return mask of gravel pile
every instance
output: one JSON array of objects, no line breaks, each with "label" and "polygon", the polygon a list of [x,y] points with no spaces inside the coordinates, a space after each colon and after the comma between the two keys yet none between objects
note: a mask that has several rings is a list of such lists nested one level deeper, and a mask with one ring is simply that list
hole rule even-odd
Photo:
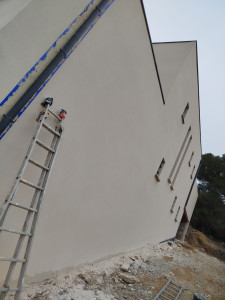
[{"label": "gravel pile", "polygon": [[[67,300],[118,300],[122,299],[137,300],[148,300],[153,298],[167,282],[170,278],[177,284],[185,286],[180,299],[187,300],[193,299],[194,293],[201,293],[210,297],[214,300],[225,300],[225,263],[214,257],[207,255],[204,251],[194,248],[186,242],[183,243],[177,242],[167,242],[155,245],[150,244],[140,249],[107,258],[97,262],[63,270],[53,273],[45,273],[28,279],[24,287],[21,299],[28,300],[48,300],[52,299]],[[6,299],[13,299],[11,295]]]}]

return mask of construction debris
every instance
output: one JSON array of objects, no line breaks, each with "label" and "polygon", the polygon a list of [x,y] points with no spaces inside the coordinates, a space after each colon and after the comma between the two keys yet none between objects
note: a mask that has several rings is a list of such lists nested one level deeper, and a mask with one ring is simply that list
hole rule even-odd
[{"label": "construction debris", "polygon": [[170,245],[166,242],[161,244],[147,246],[137,250],[103,259],[95,263],[87,264],[77,267],[65,269],[61,271],[49,274],[41,274],[27,279],[21,299],[26,300],[119,300],[127,299],[132,300],[150,300],[154,298],[170,279],[178,285],[183,286],[183,290],[180,299],[185,300],[193,299],[195,293],[198,294],[210,295],[213,300],[225,300],[225,262],[207,254],[206,252],[192,246],[186,242],[182,243],[177,241]]},{"label": "construction debris", "polygon": [[212,298],[208,295],[209,296],[205,296],[201,294],[195,293],[194,296],[193,300],[209,300]]},{"label": "construction debris", "polygon": [[128,274],[123,273],[119,273],[118,276],[120,278],[125,282],[129,284],[133,284],[137,282],[140,282],[140,280],[135,276]]}]

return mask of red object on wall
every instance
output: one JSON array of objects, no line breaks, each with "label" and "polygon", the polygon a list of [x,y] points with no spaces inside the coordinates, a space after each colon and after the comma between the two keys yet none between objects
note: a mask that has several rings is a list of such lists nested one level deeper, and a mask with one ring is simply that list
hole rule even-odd
[{"label": "red object on wall", "polygon": [[62,109],[61,110],[59,114],[59,117],[64,120],[66,118],[67,112],[66,110]]}]

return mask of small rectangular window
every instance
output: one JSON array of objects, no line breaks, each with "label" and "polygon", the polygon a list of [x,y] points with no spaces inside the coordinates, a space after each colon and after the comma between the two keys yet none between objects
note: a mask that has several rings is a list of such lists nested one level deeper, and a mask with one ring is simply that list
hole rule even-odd
[{"label": "small rectangular window", "polygon": [[180,205],[179,207],[176,214],[175,218],[175,222],[179,221],[177,219],[177,218],[179,214],[180,209]]},{"label": "small rectangular window", "polygon": [[189,104],[188,102],[181,117],[182,119],[182,123],[185,124],[185,118],[187,113],[189,109]]},{"label": "small rectangular window", "polygon": [[190,178],[193,179],[193,174],[195,169],[195,165],[194,165]]},{"label": "small rectangular window", "polygon": [[191,166],[191,162],[194,155],[194,151],[193,151],[190,158],[188,164],[190,168]]},{"label": "small rectangular window", "polygon": [[170,210],[171,214],[172,213],[174,212],[173,208],[174,209],[175,204],[177,200],[177,196],[175,196],[172,206]]},{"label": "small rectangular window", "polygon": [[165,162],[164,158],[163,158],[157,171],[155,175],[155,178],[157,182],[160,182],[160,175],[165,164]]}]

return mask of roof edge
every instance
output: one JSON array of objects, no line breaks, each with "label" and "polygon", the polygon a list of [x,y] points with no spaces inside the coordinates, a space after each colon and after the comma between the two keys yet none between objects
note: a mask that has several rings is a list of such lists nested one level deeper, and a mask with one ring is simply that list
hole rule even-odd
[{"label": "roof edge", "polygon": [[165,106],[165,100],[162,87],[161,80],[160,78],[157,64],[154,51],[153,46],[153,45],[151,37],[148,23],[146,13],[144,4],[144,0],[140,0],[142,8],[145,21],[148,34],[150,42],[150,44],[152,51],[154,63],[157,76],[159,84],[161,94],[163,103]]},{"label": "roof edge", "polygon": [[165,44],[174,43],[172,44],[177,43],[187,43],[196,42],[197,44],[197,40],[189,40],[187,41],[173,41],[159,42],[153,42],[153,44]]}]

